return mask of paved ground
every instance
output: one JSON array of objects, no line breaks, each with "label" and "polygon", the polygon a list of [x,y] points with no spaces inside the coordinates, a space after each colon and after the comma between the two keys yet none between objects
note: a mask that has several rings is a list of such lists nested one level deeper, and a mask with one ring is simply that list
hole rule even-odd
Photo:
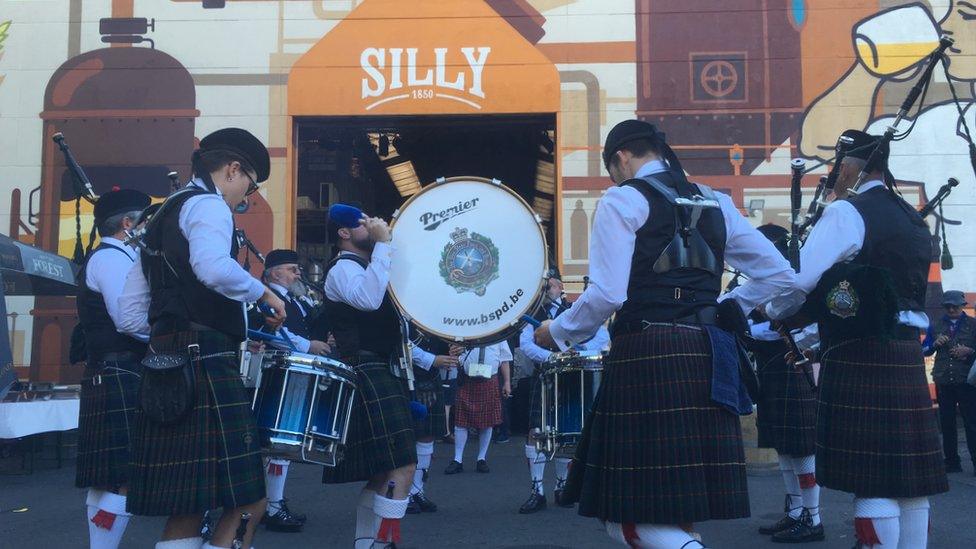
[{"label": "paved ground", "polygon": [[[527,495],[529,485],[521,442],[514,438],[510,444],[493,446],[489,455],[491,474],[466,473],[449,477],[441,474],[452,453],[447,445],[437,444],[428,493],[442,507],[438,513],[407,517],[403,524],[404,548],[492,547],[507,548],[613,547],[596,520],[581,518],[571,509],[552,508],[532,516],[517,515],[516,510]],[[58,470],[51,459],[39,460],[34,474],[3,474],[0,478],[0,548],[67,548],[87,546],[87,532],[83,510],[84,492],[73,488],[73,460]],[[350,547],[353,534],[355,501],[358,485],[328,486],[320,484],[321,467],[301,465],[292,467],[286,492],[293,510],[309,514],[309,522],[303,534],[285,534],[260,531],[255,546],[261,549],[318,547]],[[699,528],[711,548],[754,549],[779,546],[754,533],[759,524],[778,518],[782,497],[781,477],[774,468],[751,468],[750,485],[753,516],[749,519],[701,524]],[[976,480],[965,456],[966,473],[950,475],[951,492],[932,499],[932,548],[976,548],[976,530],[971,519],[976,508]],[[852,536],[851,499],[847,494],[824,490],[822,505],[828,540],[813,547],[850,548],[854,543]],[[150,548],[163,527],[161,519],[134,517],[122,543],[125,548]],[[8,473],[20,466],[20,459],[0,459],[0,473]],[[547,468],[547,489],[551,490],[552,467]]]}]

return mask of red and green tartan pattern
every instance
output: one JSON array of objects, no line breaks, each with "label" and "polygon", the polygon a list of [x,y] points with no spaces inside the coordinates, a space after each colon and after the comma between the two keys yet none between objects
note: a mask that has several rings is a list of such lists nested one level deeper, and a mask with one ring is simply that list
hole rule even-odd
[{"label": "red and green tartan pattern", "polygon": [[[127,505],[129,512],[138,515],[175,515],[201,513],[216,508],[230,509],[254,503],[266,497],[261,449],[249,398],[241,380],[237,360],[233,356],[202,359],[202,367],[195,367],[196,404],[185,419],[175,425],[160,425],[149,420],[140,412],[137,416],[133,439],[131,477]],[[238,345],[225,335],[215,331],[182,333],[181,346],[193,338],[199,343],[201,355],[236,350]],[[152,348],[162,351],[155,343]]]},{"label": "red and green tartan pattern", "polygon": [[816,443],[816,397],[812,388],[802,372],[785,361],[787,346],[785,341],[756,342],[757,372],[762,393],[757,408],[758,446],[762,448],[775,448],[781,455],[798,456],[807,456],[815,453]]},{"label": "red and green tartan pattern", "polygon": [[823,346],[818,402],[816,454],[818,484],[826,487],[851,493],[863,498],[910,498],[934,495],[948,490],[936,414],[929,395],[921,348],[918,340],[905,340],[868,338],[851,340]]},{"label": "red and green tartan pattern", "polygon": [[[128,480],[130,453],[130,430],[134,423],[138,397],[140,364],[135,361],[101,362],[96,367],[87,367],[81,383],[78,441],[75,485],[79,488],[112,488],[126,484]],[[100,375],[101,383],[95,386],[92,381],[96,375]]]},{"label": "red and green tartan pattern", "polygon": [[356,366],[357,388],[343,457],[335,467],[324,467],[323,482],[329,484],[365,481],[378,474],[417,462],[414,425],[404,384],[390,372],[389,366],[385,363],[365,363]]},{"label": "red and green tartan pattern", "polygon": [[459,382],[455,404],[455,424],[460,427],[482,429],[496,426],[502,423],[501,396],[499,381],[497,374],[488,379],[463,376],[459,378]]},{"label": "red and green tartan pattern", "polygon": [[613,522],[671,524],[748,517],[750,513],[746,477],[746,467],[739,418],[713,403],[710,397],[712,366],[710,343],[704,331],[688,327],[652,325],[642,332],[615,337],[605,367],[603,381],[588,418],[570,472],[564,497],[579,502],[579,514]]}]

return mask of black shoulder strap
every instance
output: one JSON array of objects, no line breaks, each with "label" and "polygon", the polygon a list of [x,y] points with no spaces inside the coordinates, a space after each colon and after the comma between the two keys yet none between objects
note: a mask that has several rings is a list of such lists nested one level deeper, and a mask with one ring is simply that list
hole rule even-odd
[{"label": "black shoulder strap", "polygon": [[329,264],[329,268],[331,268],[337,264],[340,261],[345,259],[354,261],[355,262],[365,269],[369,266],[369,261],[355,254],[349,253],[341,254],[332,259]]},{"label": "black shoulder strap", "polygon": [[103,242],[102,241],[92,254],[93,256],[95,252],[104,249],[113,249],[118,251],[124,254],[130,261],[134,262],[134,260],[126,251],[119,247],[112,244],[110,244]]}]

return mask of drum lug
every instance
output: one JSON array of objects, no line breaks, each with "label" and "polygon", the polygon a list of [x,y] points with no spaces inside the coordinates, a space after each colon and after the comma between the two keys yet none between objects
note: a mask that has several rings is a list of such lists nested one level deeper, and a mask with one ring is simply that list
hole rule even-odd
[{"label": "drum lug", "polygon": [[443,177],[440,177],[436,178],[435,183],[440,184],[446,182],[446,178],[442,176]]},{"label": "drum lug", "polygon": [[391,219],[395,220],[398,219],[401,210],[398,208],[393,213],[392,212]]},{"label": "drum lug", "polygon": [[[500,186],[502,185],[502,182],[500,180],[494,178],[490,181],[495,185]],[[538,217],[537,215],[536,217]]]}]

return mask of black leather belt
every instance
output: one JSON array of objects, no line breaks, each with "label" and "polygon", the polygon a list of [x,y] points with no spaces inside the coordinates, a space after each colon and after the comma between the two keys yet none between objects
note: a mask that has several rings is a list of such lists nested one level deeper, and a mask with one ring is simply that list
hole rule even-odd
[{"label": "black leather belt", "polygon": [[617,337],[629,334],[641,332],[653,325],[669,324],[676,325],[680,324],[696,326],[703,325],[715,325],[717,321],[717,307],[711,306],[701,309],[693,314],[671,319],[644,319],[621,322],[614,322],[611,331],[611,337]]},{"label": "black leather belt", "polygon": [[918,327],[909,326],[901,324],[897,324],[894,329],[891,337],[894,339],[901,340],[920,341],[921,335],[921,331]]}]

